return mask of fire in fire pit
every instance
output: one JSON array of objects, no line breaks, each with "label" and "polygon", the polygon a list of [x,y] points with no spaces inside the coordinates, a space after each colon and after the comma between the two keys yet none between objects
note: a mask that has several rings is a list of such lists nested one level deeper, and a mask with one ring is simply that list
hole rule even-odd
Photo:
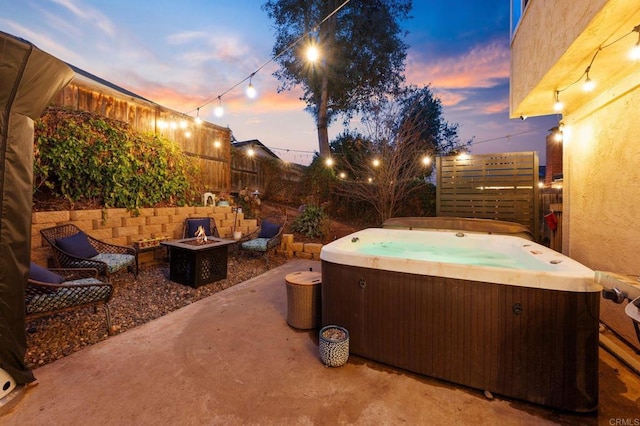
[{"label": "fire in fire pit", "polygon": [[195,234],[196,238],[196,241],[200,243],[204,243],[207,242],[207,237],[204,229],[203,226],[199,226]]}]

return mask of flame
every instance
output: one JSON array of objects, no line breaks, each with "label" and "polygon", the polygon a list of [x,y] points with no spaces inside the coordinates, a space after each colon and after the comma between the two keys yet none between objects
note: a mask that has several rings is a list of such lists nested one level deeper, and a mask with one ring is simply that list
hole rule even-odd
[{"label": "flame", "polygon": [[200,241],[205,242],[207,241],[207,237],[204,229],[203,226],[199,226],[195,234],[195,235],[199,242]]}]

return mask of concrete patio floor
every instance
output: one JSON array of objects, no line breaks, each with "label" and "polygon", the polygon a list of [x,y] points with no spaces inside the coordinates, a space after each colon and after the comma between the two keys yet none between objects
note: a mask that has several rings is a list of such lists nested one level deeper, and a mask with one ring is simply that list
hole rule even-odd
[{"label": "concrete patio floor", "polygon": [[482,392],[392,368],[352,355],[347,365],[337,368],[327,368],[319,361],[317,330],[301,331],[289,327],[286,322],[287,301],[284,277],[291,272],[310,269],[320,271],[320,263],[312,261],[291,261],[260,276],[199,301],[158,319],[35,370],[38,384],[29,388],[16,406],[0,418],[1,425],[165,425],[261,424],[270,425],[309,424],[453,424],[496,425],[567,424],[640,425],[640,378],[607,352],[600,348],[600,407],[597,412],[584,415],[560,412],[522,402],[499,398],[487,400]]}]

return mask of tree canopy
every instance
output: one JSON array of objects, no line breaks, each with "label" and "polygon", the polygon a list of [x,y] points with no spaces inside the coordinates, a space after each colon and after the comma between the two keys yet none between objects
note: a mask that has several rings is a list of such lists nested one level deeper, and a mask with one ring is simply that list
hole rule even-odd
[{"label": "tree canopy", "polygon": [[[376,0],[360,1],[326,0],[269,0],[262,6],[274,23],[276,38],[273,51],[280,68],[274,75],[281,81],[280,91],[299,86],[303,89],[302,100],[306,103],[308,111],[314,115],[318,128],[319,150],[321,155],[329,155],[328,125],[340,115],[347,121],[355,114],[364,112],[370,105],[370,99],[396,92],[404,80],[404,62],[408,46],[403,41],[404,34],[400,25],[402,20],[408,19],[412,4],[412,0]],[[306,49],[311,43],[319,48],[321,56],[319,63],[310,63],[305,59]]]},{"label": "tree canopy", "polygon": [[339,196],[359,202],[365,202],[374,209],[380,222],[397,214],[412,193],[424,189],[428,184],[427,179],[433,172],[433,158],[437,155],[452,155],[466,148],[471,141],[461,142],[457,134],[458,125],[449,123],[443,118],[440,100],[434,96],[428,86],[421,88],[413,86],[404,89],[394,97],[386,97],[373,101],[370,110],[363,115],[362,122],[365,128],[361,131],[347,131],[336,138],[331,145],[335,158],[337,176],[341,177],[335,191]]}]

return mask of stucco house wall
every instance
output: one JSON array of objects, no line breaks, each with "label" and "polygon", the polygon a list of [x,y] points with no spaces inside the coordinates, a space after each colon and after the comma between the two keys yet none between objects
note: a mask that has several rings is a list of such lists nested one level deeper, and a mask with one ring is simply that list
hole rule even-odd
[{"label": "stucco house wall", "polygon": [[[640,276],[640,155],[640,126],[636,120],[640,101],[640,61],[631,61],[628,55],[640,36],[640,2],[625,0],[590,0],[570,1],[530,0],[511,39],[510,117],[516,118],[521,115],[534,116],[556,114],[564,125],[562,252],[595,270],[613,272],[634,277]],[[600,314],[601,320],[639,350],[640,346],[630,319],[624,314],[623,307],[602,299]],[[596,84],[596,89],[590,92],[582,90],[587,68]],[[565,107],[558,113],[553,109],[554,93],[558,93]]]},{"label": "stucco house wall", "polygon": [[640,275],[640,173],[640,127],[636,119],[640,102],[640,70],[634,77],[636,86],[628,91],[623,87],[613,87],[589,105],[565,117],[564,162],[564,214],[568,215],[563,232],[563,241],[571,257],[596,270],[614,271],[631,275]]},{"label": "stucco house wall", "polygon": [[[628,53],[638,39],[638,33],[630,31],[640,23],[640,4],[623,0],[587,0],[575,1],[530,0],[513,35],[511,42],[510,117],[516,118],[522,115],[535,116],[556,114],[564,125],[563,158],[563,224],[562,247],[564,253],[593,269],[640,275],[640,191],[640,126],[634,123],[640,99],[640,64],[629,60]],[[583,72],[591,64],[591,75],[598,85],[593,92],[582,91]],[[560,112],[553,111],[554,94],[557,90],[565,108]]]}]

